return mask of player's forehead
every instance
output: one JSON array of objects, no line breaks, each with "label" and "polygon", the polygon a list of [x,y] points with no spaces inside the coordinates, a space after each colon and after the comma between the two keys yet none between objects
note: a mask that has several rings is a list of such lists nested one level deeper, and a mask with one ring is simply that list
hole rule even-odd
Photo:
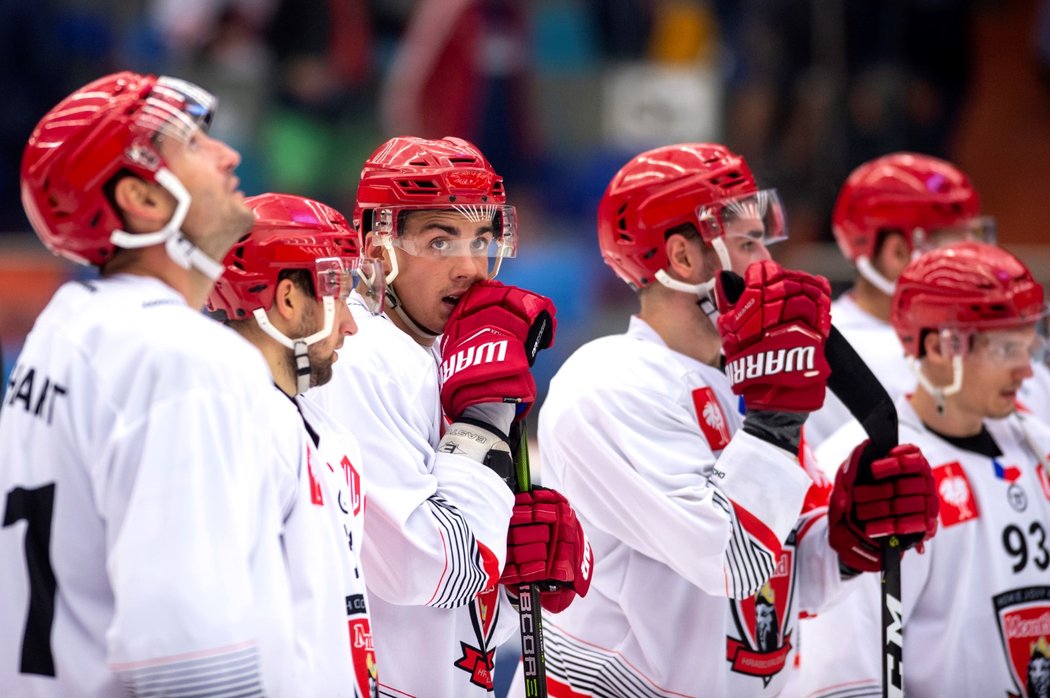
[{"label": "player's forehead", "polygon": [[756,215],[747,215],[739,216],[736,215],[728,217],[724,224],[725,236],[730,238],[739,237],[744,237],[759,240],[763,240],[765,233],[765,223],[763,219]]},{"label": "player's forehead", "polygon": [[452,235],[471,236],[487,233],[493,230],[494,215],[482,212],[469,214],[451,209],[425,209],[427,210],[410,211],[405,214],[402,234],[406,236],[442,232]]}]

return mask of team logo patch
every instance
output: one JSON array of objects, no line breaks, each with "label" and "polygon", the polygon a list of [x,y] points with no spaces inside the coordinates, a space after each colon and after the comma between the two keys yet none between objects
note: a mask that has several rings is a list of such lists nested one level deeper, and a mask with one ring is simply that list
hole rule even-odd
[{"label": "team logo patch", "polygon": [[465,642],[460,642],[463,656],[454,663],[455,667],[467,672],[470,676],[471,683],[490,691],[494,690],[492,675],[495,651],[485,649],[493,644],[492,637],[498,613],[499,600],[498,587],[481,592],[470,606],[471,618],[478,644],[477,648]]},{"label": "team logo patch", "polygon": [[979,509],[966,473],[959,462],[952,462],[934,467],[932,471],[935,480],[940,501],[940,516],[941,526],[946,528],[979,517]]},{"label": "team logo patch", "polygon": [[724,449],[728,444],[731,438],[729,425],[724,412],[713,391],[708,387],[701,387],[692,391],[692,397],[700,429],[714,452]]},{"label": "team logo patch", "polygon": [[785,666],[792,648],[791,631],[785,632],[792,610],[792,602],[795,573],[795,560],[794,556],[795,534],[792,533],[785,545],[771,577],[753,597],[730,601],[730,605],[740,639],[727,637],[726,659],[730,662],[732,671],[761,678],[766,686]]},{"label": "team logo patch", "polygon": [[1015,698],[1050,698],[1050,586],[1041,586],[1016,589],[995,596],[992,600],[998,623],[1001,640],[1014,685],[1012,691],[1007,690],[1006,695]]}]

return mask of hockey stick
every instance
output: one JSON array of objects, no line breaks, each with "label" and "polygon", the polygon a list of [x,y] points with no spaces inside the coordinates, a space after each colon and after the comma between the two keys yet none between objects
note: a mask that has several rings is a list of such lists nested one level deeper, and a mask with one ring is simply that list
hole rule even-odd
[{"label": "hockey stick", "polygon": [[[517,587],[518,596],[522,662],[526,698],[547,698],[547,694],[540,599],[540,587],[534,584],[522,584]],[[532,489],[527,432],[525,421],[521,420],[518,446],[514,458],[515,491],[526,492]]]},{"label": "hockey stick", "polygon": [[[896,409],[886,390],[838,329],[832,326],[825,348],[825,356],[831,369],[827,386],[861,424],[871,441],[860,456],[859,473],[869,473],[873,461],[884,456],[897,445],[899,436]],[[903,651],[900,556],[901,539],[892,534],[882,544],[881,610],[883,698],[890,696],[903,696],[903,678],[902,659]]]},{"label": "hockey stick", "polygon": [[[833,325],[825,344],[825,356],[831,370],[826,386],[861,424],[871,442],[860,456],[859,473],[869,473],[873,461],[884,456],[898,444],[899,435],[896,409],[888,393],[854,349]],[[903,695],[902,660],[903,647],[902,634],[900,557],[898,551],[902,543],[898,536],[892,535],[882,542],[882,652],[883,697]],[[744,280],[737,274],[723,271],[721,280],[726,298],[735,303],[743,293],[745,286]]]}]

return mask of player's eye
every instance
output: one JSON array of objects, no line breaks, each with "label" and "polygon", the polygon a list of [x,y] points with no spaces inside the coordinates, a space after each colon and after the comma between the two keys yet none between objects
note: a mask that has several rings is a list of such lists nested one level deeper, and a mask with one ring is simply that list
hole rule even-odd
[{"label": "player's eye", "polygon": [[447,253],[451,248],[451,241],[446,238],[435,238],[429,243],[429,247],[434,251],[438,253]]}]

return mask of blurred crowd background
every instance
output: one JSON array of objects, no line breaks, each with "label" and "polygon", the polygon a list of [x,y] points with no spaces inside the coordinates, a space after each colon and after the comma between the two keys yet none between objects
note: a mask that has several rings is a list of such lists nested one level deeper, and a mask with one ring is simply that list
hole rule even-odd
[{"label": "blurred crowd background", "polygon": [[390,135],[461,136],[477,143],[502,175],[523,227],[519,258],[505,266],[500,278],[547,293],[558,303],[560,322],[558,342],[539,362],[540,386],[574,347],[598,334],[621,330],[632,307],[631,293],[600,261],[594,230],[595,205],[611,175],[642,149],[677,141],[721,141],[747,157],[761,184],[778,188],[788,207],[791,239],[776,252],[783,262],[828,275],[842,289],[851,273],[831,241],[829,215],[838,187],[851,169],[868,158],[897,150],[913,150],[949,158],[972,175],[1007,247],[1024,255],[1042,281],[1050,280],[1043,204],[1050,179],[1050,1],[1016,0],[0,0],[0,333],[7,370],[34,318],[58,283],[79,271],[50,256],[31,233],[18,198],[18,168],[25,140],[42,114],[75,87],[119,68],[174,75],[196,81],[221,97],[214,133],[238,148],[244,159],[239,171],[244,192],[284,191],[313,196],[350,213],[361,162]]}]

